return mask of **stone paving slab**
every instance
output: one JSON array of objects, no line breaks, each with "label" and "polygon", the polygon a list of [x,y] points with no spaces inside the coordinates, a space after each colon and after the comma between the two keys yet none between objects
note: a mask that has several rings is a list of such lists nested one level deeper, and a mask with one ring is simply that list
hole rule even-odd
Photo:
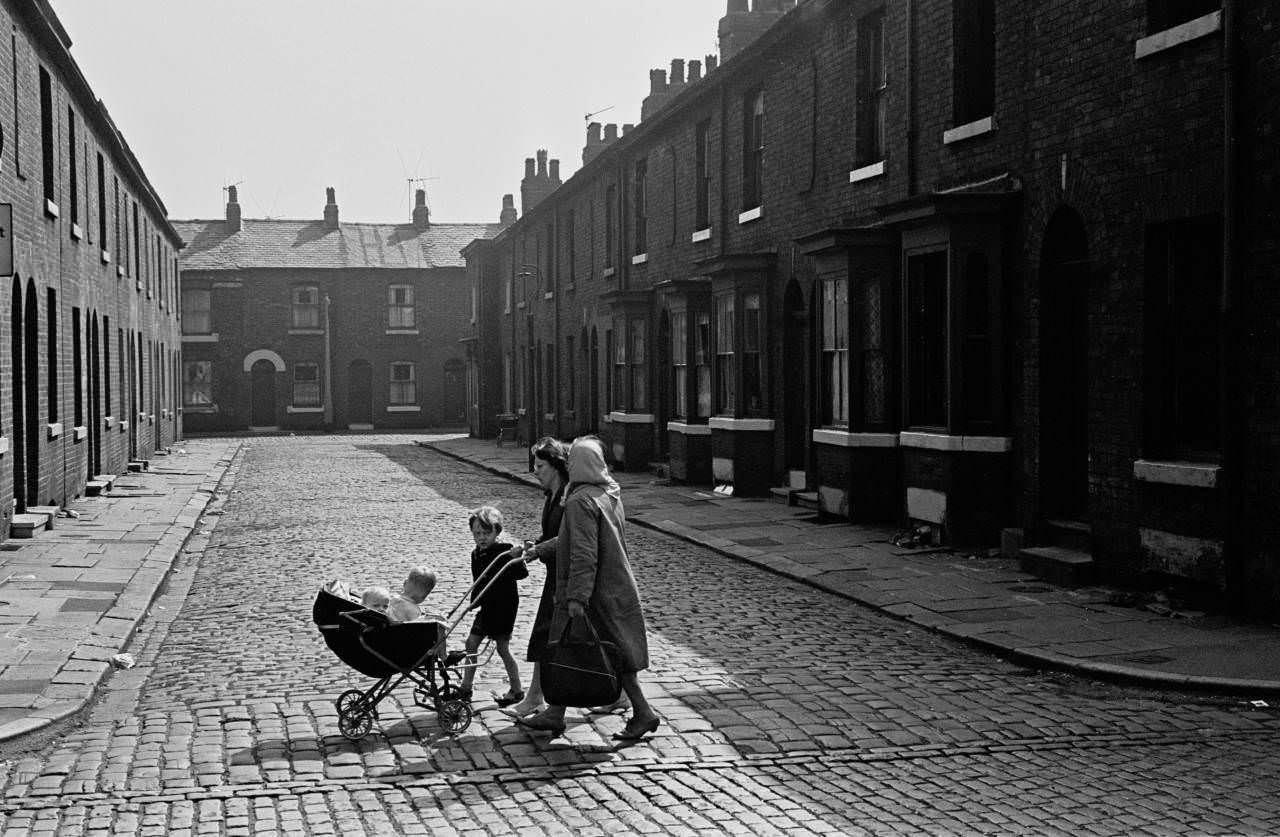
[{"label": "stone paving slab", "polygon": [[[1149,685],[1280,695],[1280,627],[1239,623],[1218,617],[1170,618],[1110,603],[1105,588],[1065,589],[1020,571],[1015,560],[966,555],[943,549],[912,551],[892,546],[892,530],[860,524],[813,525],[813,511],[753,498],[722,497],[692,486],[674,484],[645,473],[618,473],[629,520],[836,593],[921,626],[1023,662]],[[463,437],[418,440],[417,444],[534,486],[524,449]]]},{"label": "stone paving slab", "polygon": [[155,458],[169,467],[130,474],[127,483],[117,481],[112,491],[68,502],[68,509],[80,517],[58,518],[54,529],[38,532],[32,540],[8,541],[0,555],[0,741],[26,734],[81,711],[111,668],[109,659],[124,649],[202,513],[216,494],[219,482],[240,445],[234,440],[196,440],[174,445],[166,456]]}]

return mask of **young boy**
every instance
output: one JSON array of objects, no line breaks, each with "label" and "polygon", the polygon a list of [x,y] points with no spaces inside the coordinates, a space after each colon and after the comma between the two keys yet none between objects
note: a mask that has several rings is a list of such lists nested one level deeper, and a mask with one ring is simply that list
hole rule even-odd
[{"label": "young boy", "polygon": [[485,638],[492,639],[505,667],[509,683],[509,691],[496,699],[499,706],[508,706],[524,698],[518,665],[508,648],[519,603],[517,580],[529,574],[523,562],[494,577],[508,562],[511,556],[505,555],[512,545],[498,541],[503,521],[501,513],[493,506],[483,506],[471,512],[468,522],[476,547],[471,556],[472,575],[475,582],[471,599],[480,609],[465,643],[469,664],[464,673],[461,691],[464,698],[470,699],[475,671],[476,653]]},{"label": "young boy", "polygon": [[403,584],[401,593],[391,597],[386,613],[392,622],[406,622],[418,620],[423,617],[422,603],[435,587],[437,579],[436,573],[430,567],[418,566],[411,569]]}]

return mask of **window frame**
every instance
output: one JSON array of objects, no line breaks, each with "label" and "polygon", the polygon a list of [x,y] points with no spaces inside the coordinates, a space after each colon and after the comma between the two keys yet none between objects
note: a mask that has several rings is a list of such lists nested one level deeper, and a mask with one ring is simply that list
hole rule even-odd
[{"label": "window frame", "polygon": [[743,99],[743,159],[742,212],[763,207],[764,154],[765,150],[765,94],[762,85],[745,92]]},{"label": "window frame", "polygon": [[862,16],[857,23],[857,46],[855,88],[855,168],[872,165],[885,159],[887,147],[887,100],[888,78],[886,56],[887,49],[885,8],[881,6]]},{"label": "window frame", "polygon": [[714,328],[714,387],[713,416],[734,416],[738,415],[737,400],[737,373],[735,365],[736,305],[736,293],[732,290],[713,294]]},{"label": "window frame", "polygon": [[710,166],[710,154],[711,120],[707,118],[698,122],[695,127],[695,232],[711,228],[711,188],[712,180]]},{"label": "window frame", "polygon": [[821,382],[822,424],[827,427],[846,428],[850,427],[850,382],[849,349],[850,335],[849,288],[850,280],[847,274],[821,278]]},{"label": "window frame", "polygon": [[[389,329],[416,329],[416,306],[414,288],[412,284],[389,284],[387,290],[387,319]],[[404,300],[397,301],[396,295],[398,291],[403,291]]]},{"label": "window frame", "polygon": [[[181,310],[181,319],[182,335],[208,335],[213,333],[212,314],[212,292],[210,288],[190,287],[182,289]],[[201,299],[205,300],[203,306],[194,304]],[[199,327],[203,319],[204,328]]]},{"label": "window frame", "polygon": [[647,253],[648,230],[647,207],[647,192],[648,166],[647,157],[642,156],[635,161],[633,184],[633,230],[634,234],[633,255],[639,255]]},{"label": "window frame", "polygon": [[996,102],[996,60],[997,56],[995,0],[953,0],[952,33],[952,122],[953,126],[966,125],[994,115]]},{"label": "window frame", "polygon": [[[293,363],[291,394],[291,402],[293,407],[318,407],[323,406],[323,399],[321,387],[320,367],[318,363],[309,361],[302,361]],[[310,390],[315,390],[312,398],[305,397]],[[304,372],[312,373],[309,378],[300,374]],[[300,387],[302,396],[300,398]]]},{"label": "window frame", "polygon": [[[214,368],[212,360],[191,360],[183,359],[183,408],[193,408],[212,407],[214,403],[213,396],[213,376]],[[204,375],[202,379],[194,379],[191,372],[198,369],[203,369]],[[196,400],[195,396],[202,392],[206,395],[206,400],[202,401]]]},{"label": "window frame", "polygon": [[[388,397],[387,402],[389,406],[410,406],[417,405],[416,376],[416,363],[412,361],[402,360],[388,362]],[[407,370],[407,376],[397,378],[397,370]]]},{"label": "window frame", "polygon": [[[319,286],[314,284],[299,284],[290,285],[291,319],[291,329],[321,329]],[[299,300],[300,293],[311,291],[315,298],[313,302],[303,302]],[[312,317],[301,316],[308,312],[312,313]],[[314,322],[307,322],[313,318]]]},{"label": "window frame", "polygon": [[[951,277],[950,250],[948,245],[912,249],[904,252],[904,268],[902,276],[903,426],[915,429],[944,430],[949,427],[950,397],[951,328],[950,323]],[[940,260],[942,265],[941,288],[922,288],[919,294],[913,291],[913,262],[919,261],[923,272],[926,260]],[[914,306],[918,296],[924,296],[920,303],[927,306],[940,304],[941,311],[926,306],[918,317]],[[935,373],[940,377],[930,380],[929,373]],[[925,330],[939,325],[940,331]],[[926,331],[917,341],[918,330]]]}]

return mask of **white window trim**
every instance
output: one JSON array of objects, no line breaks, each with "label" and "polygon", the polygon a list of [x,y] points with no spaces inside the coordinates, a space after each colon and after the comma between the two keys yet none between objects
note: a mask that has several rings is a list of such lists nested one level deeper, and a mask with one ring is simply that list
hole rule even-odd
[{"label": "white window trim", "polygon": [[609,278],[615,275],[616,269],[613,267],[607,267],[603,269],[602,276],[604,278]]},{"label": "white window trim", "polygon": [[709,436],[711,432],[711,427],[707,424],[692,424],[676,421],[669,421],[667,427],[668,431],[677,433],[688,436]]},{"label": "white window trim", "polygon": [[388,405],[385,410],[389,413],[397,413],[420,412],[422,408],[418,405]]},{"label": "white window trim", "polygon": [[70,233],[72,238],[76,240],[81,240],[83,237],[83,231],[80,224],[73,222],[71,225]]},{"label": "white window trim", "polygon": [[641,265],[646,263],[648,259],[647,252],[632,255],[631,262],[632,265]]},{"label": "white window trim", "polygon": [[52,200],[47,198],[46,197],[44,207],[45,213],[51,217],[57,219],[60,215],[59,205]]},{"label": "white window trim", "polygon": [[110,252],[105,249],[101,249],[101,263],[105,265],[110,263],[112,258]]},{"label": "white window trim", "polygon": [[691,234],[691,242],[696,243],[710,240],[712,236],[712,227],[706,227]]},{"label": "white window trim", "polygon": [[288,329],[288,334],[293,335],[324,335],[324,329],[320,328],[295,328],[297,327]]},{"label": "white window trim", "polygon": [[408,335],[415,336],[420,334],[419,329],[415,328],[408,329],[392,328],[388,328],[385,333],[388,335]]},{"label": "white window trim", "polygon": [[996,127],[994,116],[990,115],[974,121],[945,130],[943,134],[943,144],[950,144],[981,136],[994,131]]},{"label": "white window trim", "polygon": [[182,337],[183,342],[198,343],[214,343],[219,342],[219,333],[211,333],[209,334],[193,334],[189,335],[185,334]]},{"label": "white window trim", "polygon": [[88,426],[73,426],[73,439],[77,442],[86,438],[88,434]]},{"label": "white window trim", "polygon": [[1222,12],[1219,10],[1138,39],[1135,43],[1134,59],[1138,60],[1222,30]]},{"label": "white window trim", "polygon": [[10,443],[8,437],[0,436],[0,455],[7,453],[10,449]]},{"label": "white window trim", "polygon": [[290,414],[322,413],[325,409],[324,406],[304,406],[296,407],[292,405],[286,405],[286,412]]},{"label": "white window trim", "polygon": [[47,436],[50,440],[58,438],[63,434],[63,424],[59,422],[47,424]]},{"label": "white window trim", "polygon": [[885,171],[885,162],[882,158],[880,161],[854,169],[849,172],[849,182],[854,183],[878,177],[883,175]]},{"label": "white window trim", "polygon": [[823,444],[841,447],[897,447],[899,443],[899,433],[867,433],[851,432],[828,428],[817,428],[812,431],[812,441],[817,444]]},{"label": "white window trim", "polygon": [[935,433],[905,431],[899,434],[899,444],[904,447],[955,452],[1005,453],[1012,449],[1012,437],[1000,436],[965,436]]},{"label": "white window trim", "polygon": [[613,411],[609,413],[609,418],[610,422],[623,423],[650,424],[654,423],[654,418],[653,414],[641,413],[629,413],[621,411]]},{"label": "white window trim", "polygon": [[738,222],[740,225],[759,220],[763,214],[763,205],[759,205],[755,207],[742,212],[738,216]]},{"label": "white window trim", "polygon": [[1145,482],[1204,488],[1215,488],[1221,469],[1219,465],[1181,461],[1164,461],[1137,459],[1133,466],[1133,475],[1135,479]]}]

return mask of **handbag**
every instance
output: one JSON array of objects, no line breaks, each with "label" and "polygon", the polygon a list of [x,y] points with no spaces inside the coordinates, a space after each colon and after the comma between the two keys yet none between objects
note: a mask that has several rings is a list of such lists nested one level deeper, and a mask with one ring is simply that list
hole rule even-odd
[{"label": "handbag", "polygon": [[[548,704],[575,707],[590,707],[607,705],[619,699],[622,685],[616,673],[617,647],[613,642],[602,640],[588,614],[584,614],[581,620],[569,619],[558,639],[550,640],[540,663],[541,686]],[[576,621],[586,623],[588,636],[583,636],[584,632],[570,630]]]}]

